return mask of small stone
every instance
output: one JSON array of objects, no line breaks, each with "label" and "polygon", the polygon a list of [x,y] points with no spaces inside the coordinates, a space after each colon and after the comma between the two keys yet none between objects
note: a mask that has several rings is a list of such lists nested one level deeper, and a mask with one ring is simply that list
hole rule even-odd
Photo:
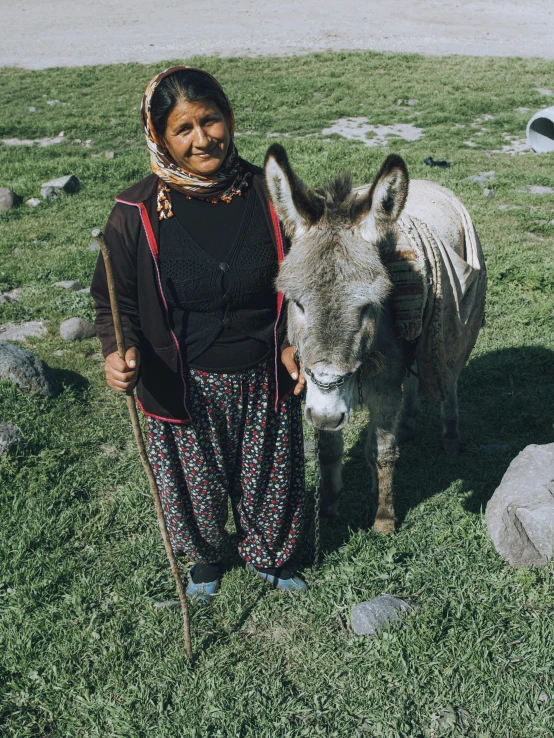
[{"label": "small stone", "polygon": [[482,194],[484,198],[490,198],[488,199],[494,198],[494,193],[491,189],[487,188],[484,188]]},{"label": "small stone", "polygon": [[53,356],[54,355],[59,357],[67,353],[67,350],[58,349],[53,352]]},{"label": "small stone", "polygon": [[111,160],[115,159],[115,152],[111,151],[106,151],[104,155],[107,160]]},{"label": "small stone", "polygon": [[0,326],[0,340],[5,341],[25,341],[28,337],[32,338],[45,336],[47,334],[47,330],[42,321],[30,321],[25,323],[19,324],[7,323]]},{"label": "small stone", "polygon": [[525,107],[520,107],[516,109],[518,110],[517,111],[522,114],[526,114],[532,111],[530,110],[532,109]]},{"label": "small stone", "polygon": [[480,445],[480,450],[491,453],[502,453],[510,451],[510,446],[507,444],[487,444],[485,445]]},{"label": "small stone", "polygon": [[16,247],[13,252],[13,253],[17,254],[22,253],[22,249],[21,249],[18,247]]},{"label": "small stone", "polygon": [[9,210],[15,207],[21,203],[21,198],[8,188],[0,187],[0,212]]},{"label": "small stone", "polygon": [[483,187],[488,183],[495,181],[495,171],[490,171],[488,172],[482,172],[476,175],[471,176],[467,178],[467,181],[475,182],[479,184]]},{"label": "small stone", "polygon": [[79,289],[78,292],[84,294],[90,294],[90,287],[86,287],[86,288]]},{"label": "small stone", "polygon": [[80,291],[84,288],[80,282],[72,280],[68,280],[66,281],[61,281],[54,283],[53,282],[53,286],[65,289],[71,291]]},{"label": "small stone", "polygon": [[375,636],[382,628],[396,623],[403,612],[412,612],[414,608],[406,602],[390,595],[382,595],[367,602],[363,602],[352,607],[351,614],[352,625],[354,632],[358,635],[368,635]]},{"label": "small stone", "polygon": [[313,95],[314,98],[323,99],[327,96],[326,95],[322,93],[316,92],[314,92]]},{"label": "small stone", "polygon": [[29,112],[33,113],[37,112],[37,111],[36,107],[29,107]]},{"label": "small stone", "polygon": [[115,445],[109,444],[101,444],[99,447],[103,454],[110,457],[119,456],[119,451]]},{"label": "small stone", "polygon": [[550,194],[554,193],[554,189],[549,186],[533,185],[529,185],[527,189],[528,192],[532,194],[536,194],[540,195],[545,194]]},{"label": "small stone", "polygon": [[50,367],[34,354],[20,347],[0,340],[0,379],[7,380],[17,385],[21,390],[37,392],[47,395],[54,396],[56,392],[54,377]]},{"label": "small stone", "polygon": [[545,88],[535,88],[536,90],[540,94],[544,96],[549,96],[549,97],[554,95],[554,93],[552,90]]},{"label": "small stone", "polygon": [[92,252],[96,252],[100,251],[100,247],[98,243],[97,242],[92,242],[88,248],[88,251]]},{"label": "small stone", "polygon": [[48,101],[47,102],[48,105],[53,106],[60,103],[60,101],[56,99]]},{"label": "small stone", "polygon": [[542,566],[551,560],[553,551],[554,521],[554,443],[540,445],[529,445],[512,461],[500,483],[486,507],[486,523],[497,552],[513,566]]},{"label": "small stone", "polygon": [[82,318],[74,317],[63,322],[60,327],[60,336],[65,341],[75,341],[93,337],[95,334],[95,326]]},{"label": "small stone", "polygon": [[27,206],[36,207],[41,204],[42,201],[38,198],[31,198],[26,201]]},{"label": "small stone", "polygon": [[67,175],[45,182],[41,187],[41,194],[43,198],[48,199],[55,197],[61,192],[64,192],[70,194],[77,192],[80,187],[80,183],[78,179],[75,175]]},{"label": "small stone", "polygon": [[0,457],[7,451],[16,446],[23,438],[20,428],[15,425],[11,425],[0,421]]},{"label": "small stone", "polygon": [[153,607],[156,609],[163,609],[176,608],[180,606],[179,600],[170,600],[168,601],[162,601],[153,603]]},{"label": "small stone", "polygon": [[15,288],[11,290],[11,291],[3,293],[4,298],[5,296],[10,301],[18,301],[20,298],[22,294],[22,289],[20,288]]},{"label": "small stone", "polygon": [[410,99],[407,101],[407,105],[412,106],[418,105],[420,101],[417,99]]},{"label": "small stone", "polygon": [[544,703],[548,701],[548,696],[545,692],[541,692],[539,695],[538,700],[539,702]]}]

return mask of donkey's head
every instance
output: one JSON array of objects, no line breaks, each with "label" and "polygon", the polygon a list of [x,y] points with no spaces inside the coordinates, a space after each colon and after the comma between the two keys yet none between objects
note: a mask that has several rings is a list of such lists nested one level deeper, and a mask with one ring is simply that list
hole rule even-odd
[{"label": "donkey's head", "polygon": [[322,190],[309,190],[291,168],[284,148],[276,143],[268,149],[265,165],[265,178],[269,195],[291,241],[291,249],[283,261],[276,284],[288,300],[288,333],[291,343],[296,346],[303,364],[307,382],[306,419],[318,429],[339,430],[348,422],[352,407],[356,371],[364,363],[371,360],[372,347],[378,328],[382,308],[392,286],[380,255],[382,249],[394,235],[394,225],[404,206],[408,190],[408,173],[403,159],[393,154],[387,158],[371,185],[358,191],[353,190],[350,176],[344,175]]}]

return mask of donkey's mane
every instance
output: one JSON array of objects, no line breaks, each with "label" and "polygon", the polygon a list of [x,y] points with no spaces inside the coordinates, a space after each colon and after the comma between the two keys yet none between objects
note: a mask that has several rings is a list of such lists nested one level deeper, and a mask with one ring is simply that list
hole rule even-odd
[{"label": "donkey's mane", "polygon": [[353,204],[355,200],[353,193],[352,173],[348,172],[344,172],[324,186],[316,190],[317,194],[324,199],[326,208],[330,213],[339,214],[350,215]]}]

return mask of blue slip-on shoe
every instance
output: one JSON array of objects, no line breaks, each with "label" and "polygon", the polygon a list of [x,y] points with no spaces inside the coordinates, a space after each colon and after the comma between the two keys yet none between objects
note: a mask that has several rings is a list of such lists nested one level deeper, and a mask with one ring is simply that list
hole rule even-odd
[{"label": "blue slip-on shoe", "polygon": [[[294,576],[284,579],[278,577],[259,570],[250,563],[246,563],[246,568],[253,572],[266,581],[271,584],[273,588],[282,591],[287,591],[291,592],[296,591],[304,591],[308,589],[308,585],[298,576]],[[281,570],[285,571],[285,567],[281,567]]]},{"label": "blue slip-on shoe", "polygon": [[220,587],[220,577],[216,578],[214,581],[195,584],[192,578],[194,574],[195,566],[193,566],[190,571],[188,576],[189,582],[186,591],[187,594],[191,600],[195,600],[202,603],[207,604],[212,600],[217,593]]}]

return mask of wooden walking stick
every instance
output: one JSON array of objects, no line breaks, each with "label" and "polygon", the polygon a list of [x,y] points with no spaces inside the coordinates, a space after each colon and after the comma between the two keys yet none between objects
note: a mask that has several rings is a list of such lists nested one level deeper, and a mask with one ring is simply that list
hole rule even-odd
[{"label": "wooden walking stick", "polygon": [[[186,651],[191,665],[193,663],[188,606],[185,589],[179,573],[175,556],[170,541],[165,521],[157,484],[149,462],[141,430],[133,391],[126,398],[134,435],[142,464],[150,485],[158,522],[165,549],[176,584],[182,613]],[[103,256],[105,267],[111,307],[119,357],[125,361],[126,350],[119,309],[118,301],[109,248],[101,230],[96,229],[92,231],[93,238],[98,242]]]}]

